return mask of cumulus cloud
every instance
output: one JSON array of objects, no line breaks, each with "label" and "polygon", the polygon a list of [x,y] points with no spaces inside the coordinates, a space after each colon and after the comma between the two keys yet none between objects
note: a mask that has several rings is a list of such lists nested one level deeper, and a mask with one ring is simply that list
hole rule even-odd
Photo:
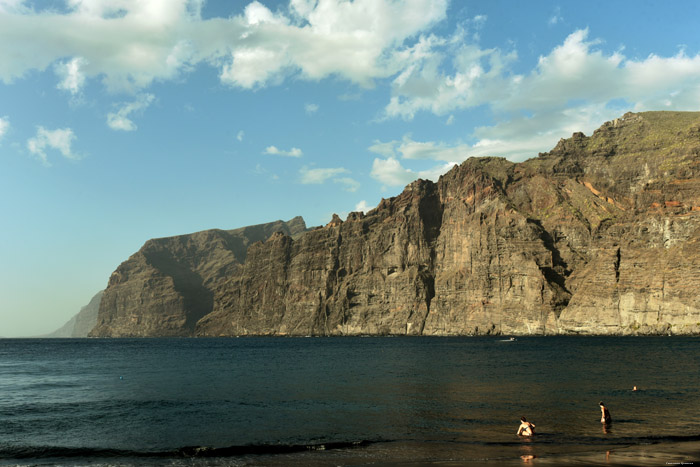
[{"label": "cumulus cloud", "polygon": [[387,186],[401,186],[407,184],[416,179],[416,173],[403,167],[399,161],[393,157],[385,159],[376,158],[375,157],[370,175],[383,184]]},{"label": "cumulus cloud", "polygon": [[[250,2],[241,14],[225,18],[202,19],[202,0],[159,0],[146,2],[139,0],[68,0],[64,9],[31,9],[18,0],[4,0],[0,5],[0,29],[3,33],[3,46],[0,50],[0,80],[8,83],[23,76],[31,70],[44,70],[54,63],[61,80],[60,88],[72,91],[82,86],[82,79],[99,77],[110,90],[136,92],[148,86],[155,80],[173,79],[203,62],[219,68],[221,81],[236,87],[251,88],[277,83],[290,74],[305,79],[315,80],[335,76],[369,87],[375,79],[390,76],[402,67],[399,51],[407,40],[426,30],[446,17],[447,0],[357,0],[291,1],[288,9],[273,11],[257,1]],[[76,57],[64,63],[65,57]]]},{"label": "cumulus cloud", "polygon": [[437,115],[445,115],[454,111],[489,103],[492,98],[502,91],[503,76],[517,57],[515,51],[503,52],[497,49],[483,49],[466,41],[464,31],[459,31],[449,39],[443,39],[432,36],[421,41],[413,47],[406,61],[411,64],[394,78],[392,84],[392,95],[384,110],[385,118],[402,118],[410,121],[418,112],[427,111]]},{"label": "cumulus cloud", "polygon": [[137,129],[136,125],[130,118],[131,115],[135,113],[139,114],[151,105],[155,98],[155,96],[151,94],[145,94],[138,96],[137,100],[127,103],[123,103],[117,112],[107,114],[107,124],[111,129],[121,131],[133,131]]},{"label": "cumulus cloud", "polygon": [[[367,149],[386,158],[375,158],[370,175],[386,187],[403,186],[418,178],[435,181],[454,166],[463,161],[471,155],[472,147],[465,144],[450,145],[443,143],[414,141],[409,134],[402,139],[385,142],[377,141]],[[431,160],[443,162],[428,169],[419,171],[414,171],[403,166],[399,159],[404,160]]]},{"label": "cumulus cloud", "polygon": [[301,149],[293,147],[289,150],[282,150],[273,145],[265,147],[264,154],[284,156],[287,157],[293,157],[297,158],[302,157],[303,153]]},{"label": "cumulus cloud", "polygon": [[620,50],[606,53],[601,49],[602,40],[590,39],[588,28],[573,32],[547,54],[540,57],[536,66],[527,74],[514,74],[511,69],[518,52],[482,48],[466,42],[465,35],[458,31],[449,40],[437,38],[425,41],[422,53],[414,53],[412,65],[393,78],[392,95],[384,110],[385,117],[411,119],[420,111],[443,115],[456,111],[485,106],[495,115],[497,124],[478,128],[471,136],[477,142],[471,145],[431,143],[407,144],[399,152],[400,144],[396,142],[390,149],[404,158],[427,157],[442,160],[462,160],[465,156],[498,155],[520,160],[550,149],[559,138],[569,136],[575,131],[591,132],[603,122],[630,110],[696,110],[700,105],[700,55],[688,56],[682,50],[673,57],[649,56],[643,59],[627,59]]},{"label": "cumulus cloud", "polygon": [[393,157],[385,159],[375,158],[370,175],[384,185],[392,187],[403,186],[419,178],[437,181],[439,177],[451,169],[457,163],[451,162],[437,165],[429,169],[420,171],[415,171],[403,167],[399,160]]},{"label": "cumulus cloud", "polygon": [[0,118],[0,142],[9,129],[10,123],[9,118],[6,116]]},{"label": "cumulus cloud", "polygon": [[375,208],[377,206],[370,206],[365,200],[361,200],[361,201],[357,203],[353,211],[366,213]]},{"label": "cumulus cloud", "polygon": [[363,86],[370,86],[374,79],[390,76],[400,67],[401,57],[395,54],[404,41],[445,18],[447,0],[409,0],[401,3],[385,0],[357,0],[353,2],[327,0],[322,2],[290,1],[290,18],[273,12],[255,1],[247,6],[240,22],[244,29],[241,44],[230,53],[230,61],[224,65],[221,76],[223,82],[246,89],[273,83],[291,73],[295,73],[306,79],[317,80],[333,75],[339,76]]},{"label": "cumulus cloud", "polygon": [[[422,111],[446,118],[448,126],[458,118],[457,112],[484,106],[499,124],[479,128],[469,137],[475,140],[470,147],[459,143],[449,144],[424,142],[398,150],[401,143],[383,147],[380,160],[389,167],[399,156],[404,164],[410,155],[448,162],[467,155],[495,154],[520,159],[551,148],[557,139],[579,130],[590,131],[601,122],[628,110],[695,110],[700,107],[700,55],[688,56],[682,51],[671,57],[652,55],[645,58],[626,58],[622,51],[603,51],[603,42],[589,36],[588,29],[575,30],[527,72],[514,71],[518,56],[516,48],[483,48],[479,43],[479,35],[488,25],[486,16],[475,16],[445,36],[432,27],[447,18],[448,0],[322,0],[290,0],[288,7],[272,10],[256,0],[248,3],[239,15],[203,19],[201,0],[67,0],[62,8],[40,8],[33,3],[16,0],[0,0],[0,28],[3,44],[0,48],[0,80],[8,84],[35,70],[54,69],[59,88],[77,96],[90,79],[100,79],[110,91],[125,91],[137,96],[154,82],[175,79],[204,63],[217,69],[222,83],[247,90],[280,83],[287,77],[313,81],[333,77],[367,87],[389,81],[392,93],[382,112],[383,119],[412,119]],[[141,97],[107,116],[111,128],[127,131],[137,128],[131,114],[148,106]],[[562,21],[559,9],[542,19],[561,25]],[[311,114],[319,109],[308,103],[304,110]],[[292,149],[278,155],[295,156]]]},{"label": "cumulus cloud", "polygon": [[237,133],[236,138],[239,142],[242,142],[245,134],[243,130],[241,130]]},{"label": "cumulus cloud", "polygon": [[61,79],[56,88],[70,92],[73,96],[79,94],[85,82],[85,76],[81,68],[85,66],[87,62],[83,57],[76,57],[66,62],[60,62],[55,65],[55,72]]},{"label": "cumulus cloud", "polygon": [[307,103],[306,105],[305,103],[305,112],[309,115],[311,115],[315,113],[319,110],[319,106],[316,104],[311,103]]},{"label": "cumulus cloud", "polygon": [[72,143],[76,138],[71,128],[67,128],[52,130],[46,130],[43,126],[39,126],[35,137],[31,138],[27,141],[27,147],[30,152],[36,156],[46,165],[50,165],[46,151],[48,149],[53,149],[59,151],[65,158],[75,160],[81,157],[72,151]]},{"label": "cumulus cloud", "polygon": [[100,0],[69,0],[64,11],[54,9],[38,10],[23,7],[3,9],[0,13],[0,28],[3,32],[3,46],[0,50],[0,79],[7,83],[21,77],[31,70],[42,70],[68,57],[81,57],[55,66],[62,80],[60,85],[72,90],[71,76],[100,77],[109,89],[133,91],[143,88],[157,79],[171,79],[202,58],[193,47],[193,39],[202,35],[189,28],[196,29],[201,3],[195,0],[149,1],[121,0],[117,2]]}]

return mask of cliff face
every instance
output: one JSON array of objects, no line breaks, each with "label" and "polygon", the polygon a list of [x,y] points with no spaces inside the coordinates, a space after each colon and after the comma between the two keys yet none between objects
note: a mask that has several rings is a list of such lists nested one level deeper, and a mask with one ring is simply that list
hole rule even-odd
[{"label": "cliff face", "polygon": [[236,244],[220,230],[150,241],[114,272],[101,304],[99,322],[91,334],[117,336],[199,335],[341,335],[374,334],[440,335],[585,333],[590,334],[683,334],[700,332],[700,249],[700,113],[651,112],[630,115],[606,124],[589,137],[579,133],[536,158],[517,164],[496,158],[470,159],[434,182],[418,180],[365,215],[352,212],[344,222],[336,217],[326,226],[300,234],[278,227],[267,229],[269,235]]},{"label": "cliff face", "polygon": [[149,240],[140,250],[119,266],[110,278],[100,304],[97,322],[89,336],[135,337],[156,336],[189,336],[193,334],[197,321],[212,310],[214,293],[227,278],[236,274],[246,259],[248,246],[255,242],[265,240],[275,232],[282,232],[287,235],[297,236],[307,229],[302,218],[298,217],[288,222],[281,221],[233,230],[210,230],[181,236]]}]

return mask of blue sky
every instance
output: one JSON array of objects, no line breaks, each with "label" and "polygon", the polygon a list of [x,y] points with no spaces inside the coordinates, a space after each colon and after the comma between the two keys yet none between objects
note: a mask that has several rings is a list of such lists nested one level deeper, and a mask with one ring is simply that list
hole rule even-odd
[{"label": "blue sky", "polygon": [[354,0],[231,1],[177,0],[0,0],[0,325],[0,337],[37,335],[56,330],[105,286],[112,271],[149,239],[215,228],[228,229],[302,215],[309,226],[328,223],[332,215],[372,209],[383,198],[397,195],[405,184],[419,177],[432,179],[471,156],[497,155],[519,162],[552,148],[559,139],[579,130],[589,134],[602,123],[634,110],[700,110],[699,1],[622,1],[559,2],[543,1]]}]

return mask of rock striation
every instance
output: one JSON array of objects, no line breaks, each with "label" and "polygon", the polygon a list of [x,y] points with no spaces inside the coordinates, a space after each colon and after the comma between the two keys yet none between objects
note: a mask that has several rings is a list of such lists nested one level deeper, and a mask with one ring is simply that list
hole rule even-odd
[{"label": "rock striation", "polygon": [[112,273],[100,304],[97,322],[89,335],[118,337],[179,336],[192,336],[198,321],[212,310],[215,293],[230,276],[235,276],[246,261],[249,245],[266,240],[276,231],[292,238],[298,236],[307,229],[302,217],[297,217],[287,222],[279,221],[232,230],[209,230],[186,235],[148,240],[140,250],[123,263]]},{"label": "rock striation", "polygon": [[[579,133],[559,142],[553,150],[518,164],[499,158],[471,158],[434,182],[417,179],[396,197],[384,200],[368,214],[351,213],[345,221],[336,216],[325,226],[307,230],[301,219],[230,231],[214,230],[149,242],[115,271],[105,292],[92,336],[386,335],[583,334],[700,334],[700,189],[700,112],[647,112],[627,115],[605,124],[590,136]],[[251,228],[257,235],[243,234]]]}]

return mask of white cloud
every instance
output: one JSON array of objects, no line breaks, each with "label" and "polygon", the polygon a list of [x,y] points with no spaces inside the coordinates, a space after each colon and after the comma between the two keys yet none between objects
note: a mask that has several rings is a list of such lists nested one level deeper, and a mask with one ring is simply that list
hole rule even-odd
[{"label": "white cloud", "polygon": [[418,171],[414,171],[403,167],[399,161],[393,157],[386,159],[374,159],[371,176],[386,186],[403,186],[419,178],[437,181],[439,177],[451,169],[457,163],[449,162],[438,165],[426,170]]},{"label": "white cloud", "polygon": [[[43,70],[66,57],[80,57],[90,67],[83,72],[82,66],[73,69],[88,77],[101,77],[109,89],[134,91],[149,85],[156,79],[172,79],[182,71],[187,71],[189,65],[205,58],[190,45],[205,38],[199,25],[201,2],[194,0],[151,1],[125,0],[112,1],[96,0],[69,0],[65,12],[49,9],[38,11],[27,8],[12,8],[0,10],[0,28],[3,32],[3,46],[0,50],[0,78],[7,83],[24,75],[31,70]],[[72,73],[71,69],[65,70],[65,64],[57,66],[60,73]],[[72,85],[69,81],[65,86],[70,89]],[[213,24],[211,30],[221,27]]]},{"label": "white cloud", "polygon": [[678,110],[697,110],[700,106],[700,54],[688,57],[682,50],[673,57],[650,56],[644,59],[628,59],[619,51],[604,53],[599,39],[589,39],[589,30],[576,30],[547,54],[540,57],[536,66],[527,74],[514,74],[510,68],[518,54],[514,51],[506,52],[496,49],[484,49],[465,43],[463,34],[456,33],[450,40],[426,40],[422,54],[414,54],[411,65],[393,79],[391,100],[385,108],[385,117],[411,119],[419,112],[430,112],[436,115],[444,115],[454,111],[486,106],[495,114],[496,125],[480,127],[471,135],[477,142],[472,145],[429,143],[394,144],[392,155],[400,154],[405,158],[429,157],[438,160],[462,160],[464,156],[449,154],[453,150],[469,155],[497,155],[521,160],[552,148],[560,138],[570,136],[573,131],[591,132],[602,122],[616,117],[629,110],[639,111],[659,109]]},{"label": "white cloud", "polygon": [[465,144],[449,145],[444,143],[428,142],[420,142],[412,140],[410,135],[406,135],[400,142],[396,140],[388,142],[375,141],[375,144],[367,148],[372,152],[391,158],[399,154],[402,159],[429,160],[436,160],[448,162],[465,160],[469,155],[470,146]]},{"label": "white cloud", "polygon": [[305,103],[305,112],[309,115],[311,115],[315,113],[319,110],[319,106],[316,104],[311,103],[307,103],[306,105]]},{"label": "white cloud", "polygon": [[300,180],[302,184],[321,184],[330,179],[337,178],[338,175],[348,173],[350,171],[342,167],[336,168],[320,168],[310,169],[307,167],[302,167],[299,172],[301,177]]},{"label": "white cloud", "polygon": [[220,77],[221,81],[230,84],[245,88],[251,88],[266,85],[274,77],[283,70],[287,66],[291,66],[290,62],[286,60],[282,50],[273,50],[260,47],[255,47],[251,48],[242,48],[235,50],[232,54],[232,59],[231,63],[224,65]]},{"label": "white cloud", "polygon": [[386,186],[402,186],[407,184],[416,179],[416,174],[410,170],[404,168],[397,159],[391,157],[387,159],[381,159],[375,158],[372,167],[371,176]]},{"label": "white cloud", "polygon": [[66,158],[75,160],[81,157],[74,153],[71,147],[73,142],[76,138],[71,128],[51,130],[46,130],[43,126],[38,126],[36,137],[30,138],[27,142],[27,148],[33,154],[39,157],[45,165],[49,165],[46,149],[54,149],[58,151]]},{"label": "white cloud", "polygon": [[405,138],[397,149],[404,159],[428,159],[446,161],[462,160],[466,159],[467,155],[465,150],[467,145],[460,145],[451,147],[442,143],[426,142],[418,142],[414,141],[409,138]]},{"label": "white cloud", "polygon": [[3,140],[2,139],[9,129],[10,123],[9,118],[6,116],[0,118],[0,140]]},{"label": "white cloud", "polygon": [[334,177],[333,182],[343,185],[345,190],[349,192],[356,192],[360,188],[361,184],[356,180],[352,178],[348,177],[340,177],[335,179]]},{"label": "white cloud", "polygon": [[361,200],[361,201],[357,203],[354,209],[355,212],[361,212],[366,213],[375,208],[377,206],[370,206],[365,200]]},{"label": "white cloud", "polygon": [[[504,53],[497,49],[482,50],[477,46],[463,41],[460,31],[448,40],[433,39],[424,41],[420,53],[415,53],[407,60],[413,63],[393,79],[392,96],[384,111],[386,118],[402,118],[411,121],[417,112],[428,111],[437,115],[444,115],[454,111],[490,103],[492,98],[502,92],[503,75],[518,56],[515,52]],[[444,70],[445,67],[451,69],[451,73]]]},{"label": "white cloud", "polygon": [[283,150],[279,149],[275,146],[271,145],[264,150],[264,154],[284,156],[287,157],[293,157],[297,158],[302,157],[303,153],[301,149],[293,147],[289,150]]},{"label": "white cloud", "polygon": [[[551,148],[559,138],[570,134],[570,129],[589,131],[609,115],[618,117],[620,111],[656,109],[687,110],[700,108],[700,55],[688,56],[682,51],[671,57],[652,55],[640,59],[624,57],[623,51],[605,52],[601,41],[589,38],[588,29],[573,31],[561,44],[544,54],[530,71],[515,73],[516,49],[481,47],[477,35],[488,26],[486,16],[475,16],[444,38],[430,28],[447,17],[448,0],[322,0],[291,0],[288,7],[271,10],[258,1],[249,2],[240,15],[202,19],[203,0],[67,0],[63,9],[36,10],[19,0],[0,0],[0,29],[3,43],[0,49],[0,79],[7,84],[37,70],[53,69],[59,78],[58,86],[76,96],[90,79],[101,79],[109,90],[138,93],[155,81],[172,80],[203,63],[217,68],[223,84],[248,89],[279,83],[287,77],[312,81],[332,77],[369,87],[383,80],[391,81],[391,96],[383,110],[383,118],[413,119],[421,111],[444,117],[450,125],[456,112],[482,106],[493,113],[497,125],[479,128],[472,136],[478,141],[469,148],[459,144],[421,143],[435,147],[413,147],[414,154],[445,161],[454,160],[445,155],[455,147],[468,148],[471,155],[490,151],[517,159]],[[109,126],[127,132],[136,128],[130,114],[148,106],[140,99],[107,116]],[[405,154],[396,145],[382,155],[384,162]],[[555,9],[543,21],[562,24],[561,10]],[[311,113],[317,110],[311,103],[304,109]],[[629,103],[625,109],[619,102]]]},{"label": "white cloud", "polygon": [[377,140],[375,140],[374,144],[367,149],[372,152],[387,157],[395,156],[396,146],[399,143],[396,141],[386,142],[382,142]]},{"label": "white cloud", "polygon": [[237,133],[236,138],[239,142],[242,142],[245,134],[243,130],[241,130]]},{"label": "white cloud", "polygon": [[114,130],[127,131],[133,131],[137,129],[136,125],[130,118],[131,114],[136,113],[140,113],[151,105],[155,98],[153,94],[145,94],[138,96],[137,100],[129,103],[123,103],[121,107],[117,112],[107,114],[107,123],[110,128]]},{"label": "white cloud", "polygon": [[88,63],[83,57],[76,57],[66,62],[60,62],[55,65],[55,72],[61,79],[56,88],[67,91],[74,95],[79,94],[85,83],[85,75],[80,69]]},{"label": "white cloud", "polygon": [[[375,79],[390,76],[402,67],[397,53],[407,40],[426,30],[446,17],[448,0],[356,0],[292,1],[288,9],[273,11],[257,1],[250,2],[238,16],[202,19],[203,0],[67,0],[64,9],[33,10],[16,0],[3,0],[0,4],[0,29],[3,33],[3,46],[0,50],[0,80],[8,83],[23,76],[31,70],[43,70],[55,63],[65,89],[72,90],[82,86],[76,79],[100,77],[110,90],[136,92],[148,86],[155,80],[169,80],[189,71],[197,64],[206,63],[219,68],[221,81],[236,87],[251,88],[278,82],[289,74],[314,81],[333,75],[368,87]],[[80,57],[81,63],[73,61],[61,62],[67,57]]]}]

